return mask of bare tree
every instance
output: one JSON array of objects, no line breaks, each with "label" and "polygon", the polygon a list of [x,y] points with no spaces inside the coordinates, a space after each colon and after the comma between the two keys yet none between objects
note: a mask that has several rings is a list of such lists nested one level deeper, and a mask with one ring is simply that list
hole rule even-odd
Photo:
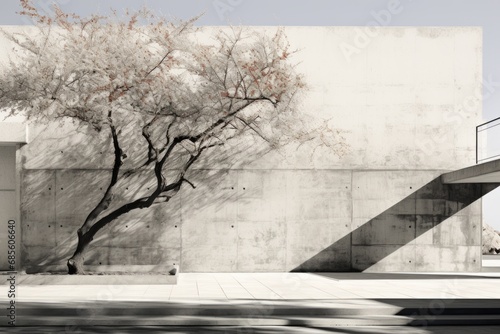
[{"label": "bare tree", "polygon": [[[69,118],[92,131],[106,133],[112,141],[114,160],[109,181],[101,198],[77,231],[78,243],[74,254],[67,262],[69,274],[83,274],[86,250],[97,233],[108,224],[128,212],[167,202],[186,184],[195,189],[187,174],[202,155],[210,155],[217,148],[247,133],[252,133],[273,147],[292,139],[303,142],[319,138],[324,144],[324,131],[319,137],[305,127],[293,108],[294,96],[306,86],[288,59],[292,53],[282,29],[270,36],[234,29],[214,30],[210,37],[197,31],[192,21],[173,23],[144,11],[106,17],[95,15],[85,18],[65,13],[56,6],[53,15],[46,15],[37,11],[29,0],[22,0],[23,14],[33,19],[36,27],[32,31],[4,33],[16,46],[12,59],[0,76],[0,108],[8,109],[11,115],[23,114],[29,119],[52,121]],[[138,172],[146,173],[153,184],[149,192],[138,198],[117,199],[118,183],[136,182],[132,176]],[[143,139],[125,152],[123,143],[131,131]],[[133,168],[122,169],[122,164],[134,154],[141,157],[133,162]],[[338,154],[346,147],[334,136],[333,152]],[[175,175],[167,175],[166,170],[175,171]]]}]

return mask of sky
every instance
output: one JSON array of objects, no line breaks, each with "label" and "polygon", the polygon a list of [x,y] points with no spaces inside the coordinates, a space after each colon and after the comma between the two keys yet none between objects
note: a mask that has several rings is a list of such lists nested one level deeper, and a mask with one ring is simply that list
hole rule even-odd
[{"label": "sky", "polygon": [[[284,26],[362,26],[375,24],[382,26],[478,26],[483,28],[483,82],[488,89],[483,89],[483,120],[487,121],[500,116],[500,20],[497,15],[500,11],[500,0],[126,0],[33,0],[34,5],[38,8],[50,11],[50,5],[55,2],[65,11],[74,12],[82,16],[97,12],[109,13],[111,8],[119,9],[123,8],[138,9],[145,5],[149,8],[168,17],[186,19],[202,14],[198,21],[197,25],[227,25]],[[28,20],[15,13],[20,10],[19,0],[2,0],[0,10],[0,25],[12,25],[31,24]],[[483,212],[485,221],[500,230],[500,205],[500,191],[496,190],[484,198]]]}]

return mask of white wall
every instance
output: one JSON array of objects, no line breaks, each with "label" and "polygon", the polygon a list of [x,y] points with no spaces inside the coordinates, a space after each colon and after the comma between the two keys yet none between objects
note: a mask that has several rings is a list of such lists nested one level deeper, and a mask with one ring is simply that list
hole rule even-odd
[{"label": "white wall", "polygon": [[[182,190],[181,199],[172,203],[176,221],[168,221],[175,233],[159,227],[155,236],[168,237],[170,245],[182,244],[174,255],[185,269],[192,271],[209,271],[290,270],[316,257],[308,268],[334,268],[349,268],[355,259],[367,267],[376,257],[376,270],[468,270],[476,268],[480,239],[473,229],[480,214],[475,206],[455,219],[448,219],[439,226],[410,217],[411,223],[403,218],[399,227],[389,224],[381,231],[363,227],[446,171],[465,167],[475,163],[475,126],[481,121],[482,29],[471,27],[440,27],[432,28],[396,27],[376,29],[376,37],[362,39],[360,27],[287,27],[286,31],[292,48],[301,49],[296,58],[310,88],[302,102],[301,112],[320,118],[331,119],[332,126],[344,132],[351,151],[340,159],[327,149],[319,149],[312,156],[310,146],[288,151],[285,158],[271,153],[254,161],[237,164],[213,189],[205,189],[202,184],[195,190]],[[66,194],[96,182],[95,173],[87,170],[110,168],[111,162],[104,154],[96,156],[93,145],[99,145],[102,138],[95,136],[85,140],[70,127],[30,127],[33,140],[21,149],[25,188],[33,180],[38,184],[23,195],[25,218],[30,220],[30,228],[25,230],[26,255],[35,264],[59,247],[41,243],[40,235],[49,236],[55,245],[62,239],[75,240],[74,232],[87,208],[74,198],[70,210],[63,206],[70,196]],[[121,254],[123,262],[144,261],[141,241],[124,231],[117,240],[130,246],[125,253],[105,240],[94,243],[96,247],[104,247],[112,254]],[[446,211],[445,198],[437,205],[425,200],[420,204],[421,214],[428,218]],[[135,225],[138,229],[149,223],[141,211]],[[39,218],[38,209],[49,208],[51,217]],[[349,235],[353,232],[359,239],[354,252]],[[403,209],[416,213],[415,200]],[[363,236],[373,236],[367,248]],[[224,166],[211,164],[202,167],[216,169]],[[275,28],[254,28],[271,33]],[[77,192],[82,199],[91,191]],[[391,211],[382,218],[399,215]],[[94,261],[103,262],[109,260],[104,256]],[[340,264],[333,263],[337,253]],[[220,201],[213,201],[214,192]],[[453,255],[460,244],[460,253]],[[346,50],[356,50],[348,56]]]}]

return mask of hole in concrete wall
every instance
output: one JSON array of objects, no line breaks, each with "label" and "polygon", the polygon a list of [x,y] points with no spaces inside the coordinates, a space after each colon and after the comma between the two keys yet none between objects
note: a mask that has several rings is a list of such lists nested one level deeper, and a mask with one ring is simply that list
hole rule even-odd
[{"label": "hole in concrete wall", "polygon": [[99,266],[100,265],[103,263],[99,262]]},{"label": "hole in concrete wall", "polygon": [[126,225],[126,228],[128,228],[128,225]]},{"label": "hole in concrete wall", "polygon": [[232,190],[234,190],[234,187],[231,187]]},{"label": "hole in concrete wall", "polygon": [[51,187],[49,187],[49,190],[51,190]]},{"label": "hole in concrete wall", "polygon": [[245,186],[244,188],[243,186],[243,190],[246,190]]},{"label": "hole in concrete wall", "polygon": [[63,227],[63,225],[60,225],[60,227]]},{"label": "hole in concrete wall", "polygon": [[409,228],[413,227],[411,226],[410,224]]},{"label": "hole in concrete wall", "polygon": [[231,228],[234,228],[234,225],[231,225]]},{"label": "hole in concrete wall", "polygon": [[411,263],[411,260],[408,262]]},{"label": "hole in concrete wall", "polygon": [[48,225],[49,229],[51,226],[52,225]]},{"label": "hole in concrete wall", "polygon": [[151,225],[147,225],[147,228],[151,227],[149,226]]},{"label": "hole in concrete wall", "polygon": [[62,190],[65,189],[61,187],[60,189]]},{"label": "hole in concrete wall", "polygon": [[411,185],[410,188],[411,189],[412,189]]},{"label": "hole in concrete wall", "polygon": [[173,226],[176,228],[177,228],[177,225]]}]

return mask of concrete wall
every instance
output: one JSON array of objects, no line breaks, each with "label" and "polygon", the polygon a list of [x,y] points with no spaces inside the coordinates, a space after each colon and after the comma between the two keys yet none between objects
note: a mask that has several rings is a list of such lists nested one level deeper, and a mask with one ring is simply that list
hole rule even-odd
[{"label": "concrete wall", "polygon": [[[0,145],[0,270],[9,270],[8,253],[9,219],[18,222],[17,206],[16,183],[16,146],[12,145],[8,146]],[[16,232],[17,228],[13,230]]]},{"label": "concrete wall", "polygon": [[224,202],[205,205],[197,200],[183,200],[182,263],[184,271],[444,271],[474,271],[480,269],[481,221],[480,197],[497,185],[443,185],[439,177],[441,171],[410,171],[291,170],[239,170],[230,172],[223,185],[208,188],[205,194],[229,193]]},{"label": "concrete wall", "polygon": [[[24,258],[23,262],[28,271],[48,267],[52,269],[64,268],[66,260],[71,256],[75,249],[77,240],[76,231],[82,224],[90,210],[96,205],[105,188],[105,183],[109,175],[109,170],[25,170],[21,187],[23,191],[22,202],[22,242]],[[122,270],[148,270],[163,271],[170,266],[178,264],[180,259],[180,222],[178,212],[180,198],[176,198],[166,207],[158,207],[147,210],[141,210],[125,215],[120,221],[106,227],[97,235],[92,244],[92,248],[87,259],[87,264],[98,267],[111,265]],[[125,189],[123,196],[133,195],[138,189]]]},{"label": "concrete wall", "polygon": [[[438,179],[443,172],[473,165],[475,157],[474,126],[481,121],[481,29],[467,27],[411,28],[378,28],[367,45],[358,43],[363,27],[287,27],[291,47],[300,48],[298,70],[305,74],[310,90],[301,102],[303,112],[315,117],[331,119],[331,124],[342,131],[350,147],[349,153],[341,159],[324,148],[314,151],[309,147],[277,153],[258,154],[252,150],[253,142],[241,142],[240,147],[248,147],[224,162],[207,160],[198,165],[192,178],[198,185],[197,189],[183,189],[175,201],[163,207],[136,212],[112,224],[94,243],[95,250],[87,262],[92,265],[146,265],[152,268],[180,262],[182,271],[278,271],[300,270],[435,271],[472,271],[480,269],[480,196],[490,188],[479,186],[445,186]],[[30,127],[30,143],[22,148],[22,233],[25,267],[63,266],[76,241],[75,231],[102,190],[111,162],[107,156],[110,145],[97,136],[87,139],[68,125],[61,127]],[[136,193],[139,189],[124,189],[125,193]],[[345,48],[356,51],[346,57]]]}]

